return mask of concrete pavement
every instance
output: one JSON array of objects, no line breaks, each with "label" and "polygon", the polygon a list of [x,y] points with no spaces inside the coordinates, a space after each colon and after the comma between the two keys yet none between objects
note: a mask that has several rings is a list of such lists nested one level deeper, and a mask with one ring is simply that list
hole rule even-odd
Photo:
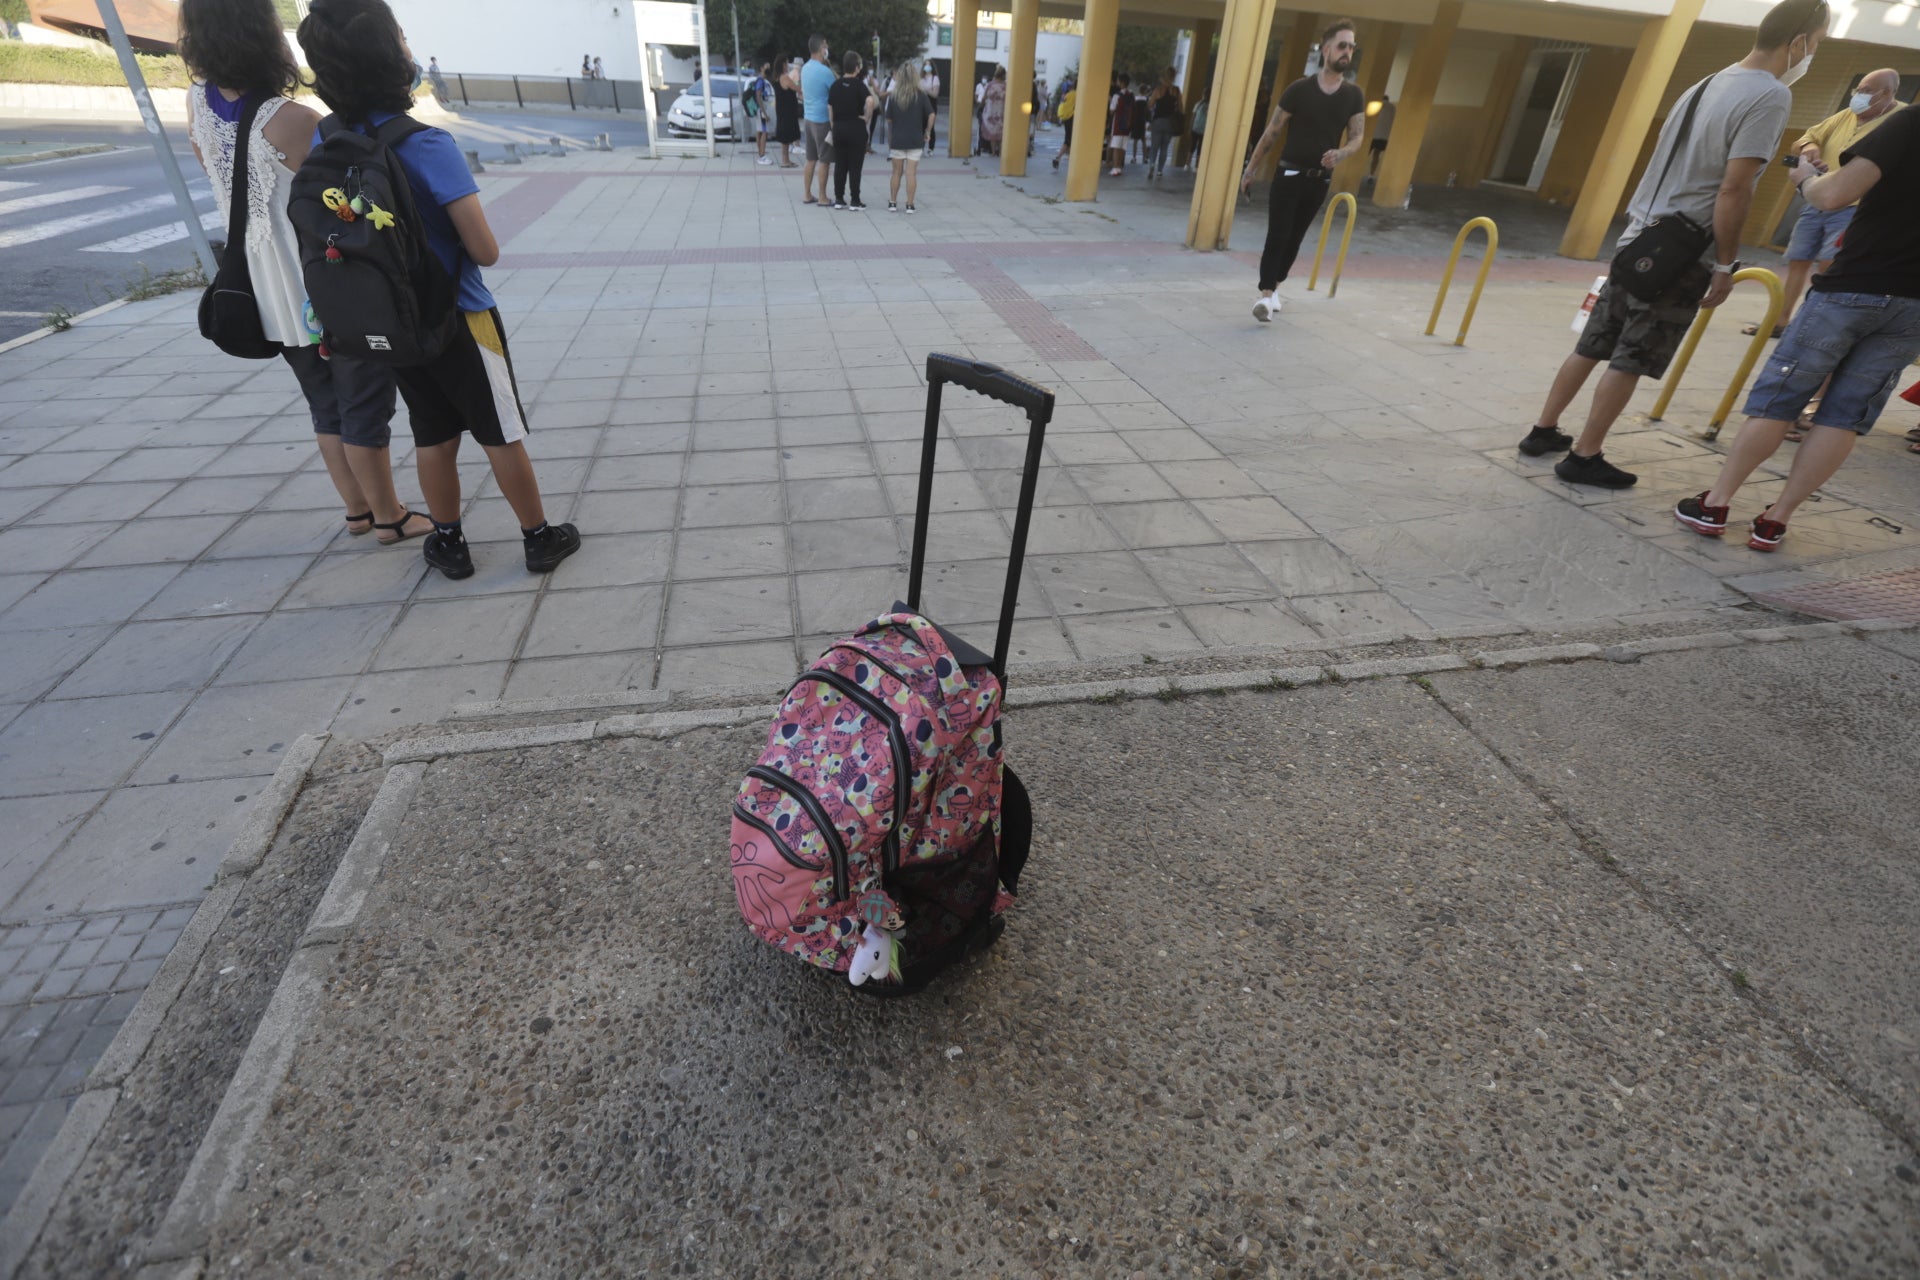
[{"label": "concrete pavement", "polygon": [[[402,752],[437,759],[392,766],[325,899],[303,926],[260,900],[211,939],[166,1020],[129,1073],[21,1275],[84,1275],[118,1257],[160,1275],[628,1277],[632,1275],[1900,1275],[1920,1267],[1914,1059],[1915,796],[1900,771],[1915,749],[1920,651],[1909,633],[1814,630],[1684,636],[1598,656],[1486,653],[1478,671],[1429,655],[1421,677],[1295,674],[1307,687],[1184,694],[1222,682],[1178,663],[1158,694],[1045,705],[1058,690],[1019,684],[1005,739],[1035,798],[1036,844],[1006,936],[993,951],[910,1002],[870,1003],[749,937],[734,912],[719,818],[764,726],[683,730],[603,720],[593,741],[472,753],[456,738]],[[343,844],[340,807],[373,779],[323,766],[245,896],[308,880],[316,846]],[[261,1001],[261,913],[294,951]],[[257,1034],[241,1057],[227,1010],[265,1004]],[[233,1077],[212,1118],[208,1084]]]},{"label": "concrete pavement", "polygon": [[[1560,355],[1590,266],[1522,258],[1498,268],[1465,349],[1421,337],[1443,238],[1423,227],[1370,240],[1367,210],[1338,300],[1303,293],[1272,327],[1254,324],[1239,256],[1186,254],[1165,236],[1176,197],[1111,184],[1098,207],[1065,206],[951,162],[928,164],[915,218],[801,208],[792,176],[740,162],[651,164],[620,155],[537,161],[482,184],[508,253],[495,280],[536,430],[531,447],[552,509],[582,525],[587,546],[548,580],[524,574],[510,517],[475,457],[467,465],[478,576],[459,584],[426,575],[413,548],[385,550],[345,535],[290,374],[226,359],[197,338],[190,297],[140,303],[0,356],[0,629],[12,660],[0,676],[0,820],[14,834],[0,868],[1,1131],[46,1136],[177,929],[289,742],[330,729],[329,766],[464,703],[681,689],[777,679],[898,593],[922,417],[921,364],[935,348],[1003,362],[1059,391],[1015,644],[1018,658],[1112,665],[1230,648],[1328,645],[1451,629],[1556,631],[1678,618],[1710,626],[1749,607],[1745,590],[1804,591],[1911,571],[1920,510],[1895,431],[1878,433],[1771,560],[1670,529],[1665,504],[1704,485],[1714,452],[1683,429],[1703,421],[1737,358],[1731,322],[1711,333],[1664,429],[1630,415],[1609,451],[1647,477],[1627,496],[1575,493],[1511,451]],[[997,599],[1018,447],[1010,414],[954,397],[946,415],[928,604],[964,629],[984,622]],[[0,1199],[24,1179],[39,1147],[27,1142],[0,1163]]]}]

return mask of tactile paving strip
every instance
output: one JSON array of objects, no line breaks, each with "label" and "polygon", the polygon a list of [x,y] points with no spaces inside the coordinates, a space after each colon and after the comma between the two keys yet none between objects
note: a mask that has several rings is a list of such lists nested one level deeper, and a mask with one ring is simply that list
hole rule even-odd
[{"label": "tactile paving strip", "polygon": [[1850,580],[1815,584],[1783,592],[1755,595],[1761,602],[1786,608],[1808,615],[1835,620],[1885,618],[1920,624],[1920,568],[1894,571]]}]

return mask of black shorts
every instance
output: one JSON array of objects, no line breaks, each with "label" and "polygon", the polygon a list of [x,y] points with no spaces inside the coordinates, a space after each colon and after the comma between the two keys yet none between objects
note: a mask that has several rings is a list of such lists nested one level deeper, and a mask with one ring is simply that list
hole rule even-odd
[{"label": "black shorts", "polygon": [[1375,153],[1383,152],[1387,147],[1389,139],[1382,137],[1375,137],[1370,142],[1370,152]]},{"label": "black shorts", "polygon": [[527,433],[524,409],[521,405],[498,308],[482,312],[466,312],[449,347],[428,364],[398,369],[399,391],[408,408],[415,443],[419,448],[443,444],[465,432],[484,446],[497,447],[523,439]]}]

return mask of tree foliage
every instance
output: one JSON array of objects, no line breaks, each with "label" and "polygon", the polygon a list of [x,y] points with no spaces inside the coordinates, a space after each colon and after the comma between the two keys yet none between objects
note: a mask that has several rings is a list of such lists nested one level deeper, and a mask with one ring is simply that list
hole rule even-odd
[{"label": "tree foliage", "polygon": [[1115,73],[1126,73],[1137,82],[1144,77],[1149,83],[1157,83],[1160,73],[1173,64],[1178,32],[1172,28],[1140,25],[1122,25],[1118,27],[1112,66]]},{"label": "tree foliage", "polygon": [[[874,34],[879,35],[883,60],[889,67],[924,52],[928,21],[924,0],[705,0],[710,55],[730,63],[733,53],[733,22],[737,13],[742,58],[754,63],[779,58],[806,57],[808,37],[816,33],[826,36],[835,58],[851,47],[871,62]],[[698,51],[673,50],[678,56],[695,57]]]},{"label": "tree foliage", "polygon": [[22,25],[31,19],[24,0],[0,0],[0,21],[7,21]]}]

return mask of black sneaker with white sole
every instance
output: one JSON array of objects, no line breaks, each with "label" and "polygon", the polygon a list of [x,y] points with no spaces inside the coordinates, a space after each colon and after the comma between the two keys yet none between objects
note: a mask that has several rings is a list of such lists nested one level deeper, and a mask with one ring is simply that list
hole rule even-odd
[{"label": "black sneaker with white sole", "polygon": [[1555,475],[1569,483],[1612,489],[1630,488],[1637,483],[1637,476],[1606,461],[1603,454],[1597,453],[1589,457],[1570,452],[1555,465]]},{"label": "black sneaker with white sole", "polygon": [[449,579],[458,580],[472,576],[475,571],[468,544],[461,532],[446,533],[436,530],[426,535],[423,546],[423,557],[429,566],[440,571]]},{"label": "black sneaker with white sole", "polygon": [[526,567],[530,572],[541,573],[549,572],[581,547],[581,538],[574,524],[550,524],[537,534],[530,536],[523,535]]},{"label": "black sneaker with white sole", "polygon": [[1535,425],[1517,446],[1521,453],[1534,457],[1569,451],[1574,443],[1573,438],[1556,426],[1543,426]]}]

